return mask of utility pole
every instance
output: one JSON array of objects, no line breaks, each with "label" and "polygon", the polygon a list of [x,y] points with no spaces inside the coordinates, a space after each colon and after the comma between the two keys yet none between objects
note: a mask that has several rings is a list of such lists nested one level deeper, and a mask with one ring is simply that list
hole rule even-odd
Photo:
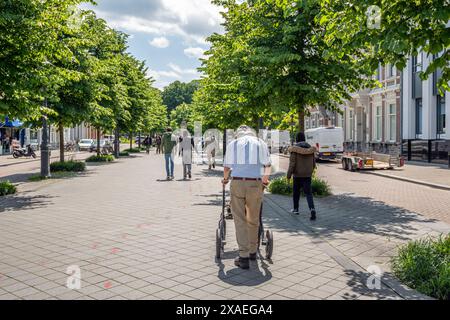
[{"label": "utility pole", "polygon": [[[48,127],[47,116],[43,114],[42,119],[42,132],[41,153],[41,177],[44,178],[49,178],[51,177],[50,168],[50,152],[48,144],[48,140],[49,136],[48,131]],[[44,107],[47,108],[47,99],[45,99],[44,102]]]}]

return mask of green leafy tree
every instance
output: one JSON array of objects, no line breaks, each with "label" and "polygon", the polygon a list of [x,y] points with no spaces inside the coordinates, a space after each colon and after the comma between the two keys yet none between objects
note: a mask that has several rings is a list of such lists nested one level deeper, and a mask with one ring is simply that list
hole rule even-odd
[{"label": "green leafy tree", "polygon": [[57,91],[66,79],[75,75],[63,67],[51,63],[63,57],[67,60],[74,58],[71,50],[61,40],[66,32],[67,24],[73,13],[73,8],[83,1],[75,0],[49,0],[45,1],[35,0],[19,0],[15,1],[0,1],[0,8],[0,59],[0,113],[8,114],[13,117],[20,117],[24,119],[35,119],[51,111],[42,106],[44,98],[55,102],[59,101]]},{"label": "green leafy tree", "polygon": [[251,122],[255,124],[259,122],[259,118],[266,116],[266,123],[270,125],[271,120],[294,111],[299,115],[299,130],[304,130],[304,114],[308,107],[320,104],[332,109],[339,102],[349,97],[348,92],[370,84],[370,70],[364,65],[359,64],[358,58],[350,54],[345,54],[338,58],[327,54],[327,46],[323,39],[325,30],[316,19],[320,12],[319,0],[291,1],[263,0],[246,1],[216,0],[215,3],[221,5],[226,9],[223,15],[225,19],[225,34],[213,34],[209,39],[212,44],[208,59],[204,61],[202,69],[207,76],[201,83],[201,90],[205,92],[200,99],[207,107],[208,113],[226,123]]},{"label": "green leafy tree", "polygon": [[[450,80],[450,29],[448,25],[450,18],[450,2],[446,0],[376,0],[372,1],[356,0],[349,2],[345,0],[322,0],[319,20],[321,24],[327,31],[324,37],[325,42],[329,47],[329,54],[338,58],[343,55],[350,54],[363,57],[365,62],[373,69],[377,68],[379,63],[396,65],[398,69],[403,69],[409,56],[416,55],[421,49],[427,55],[435,56],[434,60],[422,74],[422,78],[425,79],[439,68],[443,72],[438,84],[441,90],[450,90],[449,84]],[[372,5],[376,5],[380,10],[381,20],[377,21],[376,14]]]},{"label": "green leafy tree", "polygon": [[165,88],[162,94],[163,99],[163,103],[168,107],[169,112],[176,108],[178,106],[184,103],[188,104],[192,103],[193,99],[194,92],[198,89],[198,82],[199,81],[195,80],[188,83],[184,83],[179,81],[175,81]]}]

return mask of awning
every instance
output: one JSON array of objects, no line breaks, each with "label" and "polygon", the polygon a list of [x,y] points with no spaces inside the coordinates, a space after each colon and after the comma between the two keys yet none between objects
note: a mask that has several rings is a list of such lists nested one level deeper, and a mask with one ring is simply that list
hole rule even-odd
[{"label": "awning", "polygon": [[16,120],[10,121],[8,117],[6,117],[4,123],[0,122],[0,127],[9,128],[16,128],[21,127],[23,126],[23,122],[19,121],[21,120]]}]

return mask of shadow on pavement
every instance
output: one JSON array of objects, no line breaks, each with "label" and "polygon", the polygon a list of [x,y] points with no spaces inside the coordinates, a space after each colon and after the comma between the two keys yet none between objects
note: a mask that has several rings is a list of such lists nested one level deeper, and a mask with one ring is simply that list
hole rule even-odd
[{"label": "shadow on pavement", "polygon": [[[354,232],[362,235],[366,234],[377,235],[388,238],[394,238],[400,240],[410,240],[410,236],[415,234],[418,230],[410,223],[432,223],[438,221],[434,219],[425,219],[414,213],[408,211],[402,208],[391,206],[379,201],[364,197],[359,197],[347,194],[332,196],[315,200],[317,204],[318,212],[318,220],[314,223],[310,223],[304,213],[297,217],[292,216],[289,212],[291,208],[291,197],[269,194],[265,196],[271,201],[265,207],[264,215],[265,222],[269,228],[275,228],[283,232],[297,233],[299,231],[303,231],[314,237],[323,236],[329,239],[333,239],[345,232]],[[270,214],[271,210],[270,205],[275,205],[279,215]],[[306,199],[302,198],[302,207],[304,207]]]},{"label": "shadow on pavement", "polygon": [[37,174],[29,173],[25,173],[23,174],[14,174],[6,176],[1,177],[0,181],[9,181],[12,183],[21,183],[30,181],[28,179],[36,175]]},{"label": "shadow on pavement", "polygon": [[48,195],[44,195],[28,196],[26,191],[18,195],[8,196],[0,198],[0,213],[21,211],[28,210],[32,210],[48,206],[53,203],[50,201],[53,197]]},{"label": "shadow on pavement", "polygon": [[[242,286],[251,287],[260,285],[269,281],[272,279],[272,274],[269,270],[268,266],[264,260],[260,260],[260,266],[255,262],[250,262],[250,270],[243,270],[237,267],[225,272],[225,266],[222,262],[222,260],[217,261],[219,268],[218,274],[218,278],[222,281],[228,284],[235,286]],[[238,251],[231,252],[224,252],[223,260],[233,259],[238,256]]]}]

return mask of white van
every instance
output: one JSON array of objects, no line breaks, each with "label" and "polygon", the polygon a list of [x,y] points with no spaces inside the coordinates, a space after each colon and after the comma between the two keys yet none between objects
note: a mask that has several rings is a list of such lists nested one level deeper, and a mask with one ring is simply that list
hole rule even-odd
[{"label": "white van", "polygon": [[305,132],[306,137],[306,141],[311,145],[317,147],[316,159],[321,160],[334,160],[343,154],[344,150],[344,133],[343,128],[337,127],[322,127],[320,128],[312,129]]}]

